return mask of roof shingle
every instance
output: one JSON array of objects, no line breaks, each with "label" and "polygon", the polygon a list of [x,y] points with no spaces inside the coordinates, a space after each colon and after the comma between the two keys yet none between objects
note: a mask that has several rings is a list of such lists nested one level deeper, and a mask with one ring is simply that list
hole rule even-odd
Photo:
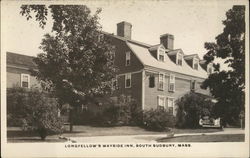
[{"label": "roof shingle", "polygon": [[33,60],[35,57],[24,55],[8,52],[7,51],[6,57],[7,55],[6,59],[7,57],[7,65],[12,65],[25,67],[30,68],[36,68],[36,64],[33,61]]}]

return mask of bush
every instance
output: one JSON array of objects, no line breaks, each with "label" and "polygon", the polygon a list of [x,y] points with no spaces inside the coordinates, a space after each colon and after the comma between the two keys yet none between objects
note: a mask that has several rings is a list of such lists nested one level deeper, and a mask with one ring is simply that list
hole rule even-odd
[{"label": "bush", "polygon": [[[101,100],[106,102],[99,102],[103,105],[102,106],[101,108],[100,106],[98,111],[91,111],[91,109],[96,109],[94,108],[87,108],[86,110],[77,112],[75,116],[74,117],[74,123],[77,124],[84,125],[105,126],[112,126],[133,125],[141,125],[142,123],[142,111],[140,106],[136,106],[138,105],[136,101],[132,99],[127,100],[125,95],[121,95],[116,102],[109,100],[108,102],[106,98]],[[97,105],[91,104],[88,105],[92,106],[96,106]],[[101,110],[99,109],[102,108]]]},{"label": "bush", "polygon": [[7,126],[19,126],[19,128],[22,124],[22,119],[26,117],[27,116],[27,112],[28,110],[26,105],[27,101],[28,92],[26,89],[22,88],[15,87],[7,90]]},{"label": "bush", "polygon": [[[23,128],[23,130],[30,130],[35,131],[38,133],[42,140],[44,140],[48,134],[55,133],[60,133],[62,130],[62,122],[60,118],[58,116],[58,103],[56,99],[51,97],[47,94],[43,92],[41,92],[36,89],[26,90],[22,88],[14,88],[10,90],[9,89],[7,102],[8,110],[8,114],[13,118],[18,118],[21,122],[21,124]],[[15,106],[17,109],[21,109],[20,111],[14,110]]]},{"label": "bush", "polygon": [[164,131],[168,130],[168,127],[174,127],[175,125],[175,118],[172,114],[168,112],[163,109],[152,109],[148,111],[145,111],[143,115],[144,127],[149,130],[158,131]]},{"label": "bush", "polygon": [[103,117],[104,124],[108,124],[112,126],[115,126],[120,125],[118,126],[125,125],[141,125],[142,123],[142,111],[140,107],[137,104],[135,100],[131,100],[131,101],[123,103],[120,103],[116,105],[110,107],[105,110],[102,115]]},{"label": "bush", "polygon": [[20,127],[22,124],[22,118],[18,118],[14,116],[16,115],[8,114],[7,115],[7,126],[16,127]]},{"label": "bush", "polygon": [[176,124],[177,127],[182,128],[198,128],[199,126],[199,121],[200,117],[209,116],[209,117],[213,117],[213,110],[214,104],[207,96],[191,92],[191,93],[185,95],[181,98],[176,101],[176,104],[178,107],[176,118],[177,123]]}]

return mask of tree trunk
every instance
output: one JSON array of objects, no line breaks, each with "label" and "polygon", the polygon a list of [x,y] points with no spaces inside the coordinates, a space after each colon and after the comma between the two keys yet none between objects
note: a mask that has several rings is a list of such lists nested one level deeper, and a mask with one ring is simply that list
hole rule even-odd
[{"label": "tree trunk", "polygon": [[69,118],[70,132],[73,132],[73,109],[70,109]]}]

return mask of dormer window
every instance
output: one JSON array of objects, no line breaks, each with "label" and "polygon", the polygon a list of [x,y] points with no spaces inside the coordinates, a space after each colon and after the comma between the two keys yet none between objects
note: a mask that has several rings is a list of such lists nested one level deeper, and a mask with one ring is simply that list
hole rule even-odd
[{"label": "dormer window", "polygon": [[158,60],[164,62],[165,60],[165,50],[161,48],[159,48],[158,51]]},{"label": "dormer window", "polygon": [[176,64],[178,65],[182,65],[183,55],[181,53],[177,53],[176,58]]},{"label": "dormer window", "polygon": [[126,64],[124,65],[129,66],[130,64],[130,59],[131,57],[130,52],[126,52]]},{"label": "dormer window", "polygon": [[193,58],[193,69],[198,70],[199,59],[195,58]]}]

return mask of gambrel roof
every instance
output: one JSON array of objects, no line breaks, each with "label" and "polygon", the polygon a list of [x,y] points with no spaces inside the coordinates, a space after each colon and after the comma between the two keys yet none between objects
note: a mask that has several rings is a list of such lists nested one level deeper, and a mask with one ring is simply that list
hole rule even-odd
[{"label": "gambrel roof", "polygon": [[140,45],[127,41],[126,43],[131,50],[142,63],[145,66],[147,66],[165,70],[176,72],[178,73],[196,77],[203,78],[207,78],[207,73],[199,64],[198,66],[198,70],[195,70],[188,65],[185,61],[185,59],[182,65],[183,66],[176,65],[168,56],[167,54],[165,57],[165,62],[159,61],[154,57],[153,57],[148,48],[140,46]]}]

